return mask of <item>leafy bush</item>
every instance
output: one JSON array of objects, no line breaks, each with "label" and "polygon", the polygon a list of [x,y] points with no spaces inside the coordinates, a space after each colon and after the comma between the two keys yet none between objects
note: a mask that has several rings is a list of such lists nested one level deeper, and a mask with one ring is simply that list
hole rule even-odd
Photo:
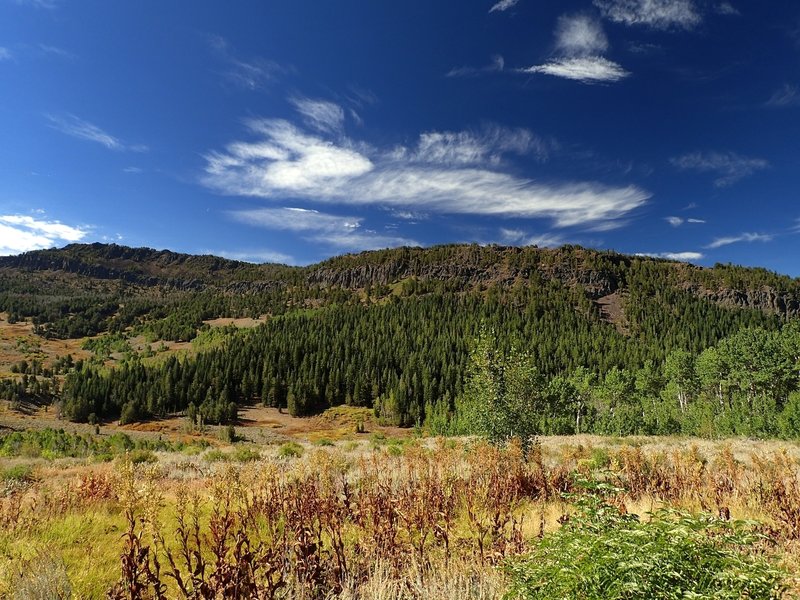
[{"label": "leafy bush", "polygon": [[261,456],[257,449],[247,446],[238,446],[232,454],[232,459],[237,462],[250,462],[259,460]]},{"label": "leafy bush", "polygon": [[204,455],[204,460],[208,462],[226,462],[230,460],[230,456],[226,453],[218,449],[211,449]]},{"label": "leafy bush", "polygon": [[132,464],[154,463],[158,460],[156,456],[152,451],[144,449],[137,449],[130,452],[128,456]]},{"label": "leafy bush", "polygon": [[594,495],[578,501],[578,511],[556,532],[544,538],[529,556],[506,565],[512,582],[508,597],[528,600],[558,598],[647,600],[658,599],[769,599],[780,598],[784,590],[784,573],[759,555],[755,546],[760,538],[747,523],[721,521],[709,516],[696,516],[673,510],[662,510],[653,514],[650,521],[642,521],[635,515],[627,515]]},{"label": "leafy bush", "polygon": [[302,456],[304,452],[304,448],[299,444],[295,442],[287,442],[280,446],[278,450],[278,456],[282,458],[298,458]]},{"label": "leafy bush", "polygon": [[18,465],[6,469],[0,470],[0,481],[6,483],[10,482],[23,483],[27,483],[33,480],[33,471],[31,466],[27,465]]}]

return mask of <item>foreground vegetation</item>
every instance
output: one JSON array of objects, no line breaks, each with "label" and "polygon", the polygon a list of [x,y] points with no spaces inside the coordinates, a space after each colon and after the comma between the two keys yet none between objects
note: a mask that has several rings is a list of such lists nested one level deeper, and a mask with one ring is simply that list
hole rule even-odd
[{"label": "foreground vegetation", "polygon": [[[85,459],[4,458],[0,510],[0,594],[14,598],[51,597],[59,590],[71,590],[73,597],[150,598],[562,598],[787,598],[798,591],[800,532],[800,450],[771,443],[702,443],[645,439],[617,442],[595,438],[553,438],[531,445],[527,457],[518,443],[502,448],[467,439],[373,439],[372,443],[353,441],[331,445],[237,446],[203,450],[157,451],[144,461],[122,453],[111,463]],[[45,589],[50,596],[33,595]]]}]

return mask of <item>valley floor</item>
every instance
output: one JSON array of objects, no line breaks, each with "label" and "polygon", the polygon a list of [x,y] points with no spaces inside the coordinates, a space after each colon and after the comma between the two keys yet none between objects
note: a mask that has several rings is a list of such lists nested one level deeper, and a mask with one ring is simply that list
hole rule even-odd
[{"label": "valley floor", "polygon": [[[512,588],[518,597],[545,598],[552,596],[520,593],[519,585],[533,586],[523,575],[526,556],[560,540],[559,533],[595,531],[597,515],[615,514],[599,529],[630,526],[629,515],[639,515],[642,525],[676,519],[676,531],[698,532],[697,543],[720,540],[719,528],[744,519],[749,538],[736,542],[736,578],[743,580],[766,565],[780,570],[785,591],[766,596],[748,587],[748,597],[794,597],[800,590],[800,448],[792,443],[738,439],[716,441],[676,438],[609,438],[586,436],[541,438],[526,457],[515,445],[503,451],[468,438],[433,439],[377,427],[360,412],[342,408],[311,419],[294,419],[266,408],[244,411],[235,443],[223,442],[213,431],[191,436],[171,421],[125,428],[74,426],[59,434],[43,426],[51,422],[0,413],[0,545],[0,597],[20,598],[70,589],[73,598],[101,598],[116,585],[113,598],[188,597],[181,587],[207,590],[204,597],[500,599]],[[600,597],[644,598],[649,596],[615,596],[607,589]],[[357,423],[366,423],[365,433],[355,433]],[[138,586],[148,594],[130,596]],[[35,424],[38,428],[8,433]]]}]

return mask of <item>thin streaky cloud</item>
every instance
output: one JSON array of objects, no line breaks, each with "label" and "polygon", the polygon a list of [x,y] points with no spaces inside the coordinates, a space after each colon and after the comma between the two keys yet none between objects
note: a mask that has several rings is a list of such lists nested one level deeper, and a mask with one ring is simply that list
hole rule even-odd
[{"label": "thin streaky cloud", "polygon": [[271,263],[288,265],[292,265],[296,264],[294,257],[285,253],[263,249],[257,249],[253,250],[232,251],[222,250],[214,251],[210,249],[201,253],[225,258],[232,260],[257,264]]},{"label": "thin streaky cloud", "polygon": [[688,223],[695,224],[705,224],[707,220],[694,218],[689,218],[685,221]]},{"label": "thin streaky cloud", "polygon": [[725,246],[737,243],[745,242],[749,243],[754,242],[768,242],[774,240],[774,235],[770,234],[752,233],[743,233],[736,236],[722,237],[714,239],[712,242],[705,247],[709,249],[716,249]]},{"label": "thin streaky cloud", "polygon": [[498,11],[502,12],[514,7],[518,4],[519,0],[499,0],[489,9],[489,13]]},{"label": "thin streaky cloud", "polygon": [[[324,100],[298,97],[291,100],[295,108],[309,127],[322,133],[339,134],[343,131],[345,115],[344,109],[336,103]],[[360,119],[356,112],[356,117]]]},{"label": "thin streaky cloud", "polygon": [[99,127],[72,114],[67,113],[62,115],[45,114],[45,118],[48,120],[51,127],[69,136],[79,139],[92,142],[97,143],[111,150],[120,151],[129,150],[135,152],[146,152],[148,147],[140,144],[130,145],[126,145],[119,139]]},{"label": "thin streaky cloud", "polygon": [[564,245],[567,241],[565,237],[559,234],[546,233],[536,234],[531,234],[525,231],[517,229],[500,228],[500,235],[501,239],[504,244],[511,244],[521,246],[531,246],[546,247],[550,248]]},{"label": "thin streaky cloud", "polygon": [[694,28],[701,23],[702,17],[693,0],[594,0],[594,4],[604,17],[614,22],[632,26],[644,26],[659,30],[682,29],[686,30]]},{"label": "thin streaky cloud", "polygon": [[719,14],[730,16],[741,16],[741,12],[729,2],[721,2],[715,7],[715,11]]},{"label": "thin streaky cloud", "polygon": [[444,76],[448,77],[468,77],[491,73],[497,73],[502,72],[505,68],[505,59],[500,55],[494,55],[490,64],[483,67],[472,67],[466,66],[453,68]]},{"label": "thin streaky cloud", "polygon": [[304,131],[284,120],[264,119],[251,121],[248,127],[257,140],[232,142],[224,150],[207,154],[203,184],[225,195],[263,198],[273,201],[291,198],[317,203],[330,203],[444,214],[461,214],[528,217],[550,219],[556,227],[597,226],[621,220],[646,203],[651,194],[636,186],[610,186],[595,182],[543,183],[519,177],[506,170],[501,163],[491,168],[484,165],[452,162],[449,157],[436,154],[419,155],[413,148],[376,149],[349,139],[331,140]]},{"label": "thin streaky cloud", "polygon": [[208,42],[211,48],[225,65],[225,69],[221,74],[224,79],[238,88],[249,91],[256,91],[265,89],[276,81],[279,75],[285,72],[284,68],[276,62],[259,57],[244,59],[237,56],[226,39],[217,35],[208,36]]},{"label": "thin streaky cloud", "polygon": [[401,246],[419,246],[418,242],[409,238],[380,234],[374,231],[362,228],[363,217],[340,216],[309,209],[293,207],[265,208],[229,212],[230,217],[238,222],[253,226],[299,233],[305,240],[350,250],[370,250]]},{"label": "thin streaky cloud", "polygon": [[59,3],[57,0],[15,0],[15,3],[19,5],[23,5],[41,9],[46,9],[50,10],[58,7]]},{"label": "thin streaky cloud", "polygon": [[0,61],[11,60],[13,57],[13,55],[9,49],[5,47],[0,47]]},{"label": "thin streaky cloud", "polygon": [[769,99],[765,102],[765,106],[771,108],[783,108],[795,106],[800,106],[800,88],[796,85],[784,84],[781,88],[775,91]]},{"label": "thin streaky cloud", "polygon": [[704,257],[704,253],[689,251],[683,252],[672,252],[650,253],[636,253],[635,256],[658,258],[681,262],[696,262],[702,260]]},{"label": "thin streaky cloud", "polygon": [[44,44],[38,44],[38,47],[41,52],[45,54],[54,56],[69,60],[74,60],[76,57],[76,55],[62,48],[50,45]]},{"label": "thin streaky cloud", "polygon": [[533,73],[544,74],[574,80],[586,84],[610,83],[619,81],[628,77],[631,73],[623,68],[618,64],[602,57],[585,57],[557,59],[544,64],[518,70],[523,73]]},{"label": "thin streaky cloud", "polygon": [[726,187],[734,184],[744,178],[769,168],[770,164],[767,160],[759,158],[744,157],[732,152],[694,152],[669,160],[678,169],[711,173],[716,175],[714,182],[715,187]]}]

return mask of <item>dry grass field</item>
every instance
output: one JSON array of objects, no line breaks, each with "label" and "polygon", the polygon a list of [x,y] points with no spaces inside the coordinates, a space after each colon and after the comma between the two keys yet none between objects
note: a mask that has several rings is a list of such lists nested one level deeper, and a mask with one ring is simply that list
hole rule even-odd
[{"label": "dry grass field", "polygon": [[603,501],[627,514],[649,515],[664,507],[717,517],[724,523],[743,519],[754,522],[760,541],[746,552],[784,568],[787,598],[800,591],[800,447],[791,444],[737,440],[715,442],[688,439],[571,437],[543,438],[526,459],[517,447],[501,450],[473,440],[396,437],[379,432],[334,441],[338,423],[333,417],[330,436],[307,441],[320,431],[310,423],[293,430],[288,417],[259,412],[250,415],[262,428],[273,422],[299,441],[200,445],[188,439],[165,450],[130,449],[113,454],[55,458],[31,442],[0,460],[3,478],[0,502],[0,597],[23,598],[18,591],[69,589],[74,598],[131,598],[463,598],[500,599],[510,585],[507,565],[568,523],[582,497],[593,494],[585,482],[602,483]]}]

